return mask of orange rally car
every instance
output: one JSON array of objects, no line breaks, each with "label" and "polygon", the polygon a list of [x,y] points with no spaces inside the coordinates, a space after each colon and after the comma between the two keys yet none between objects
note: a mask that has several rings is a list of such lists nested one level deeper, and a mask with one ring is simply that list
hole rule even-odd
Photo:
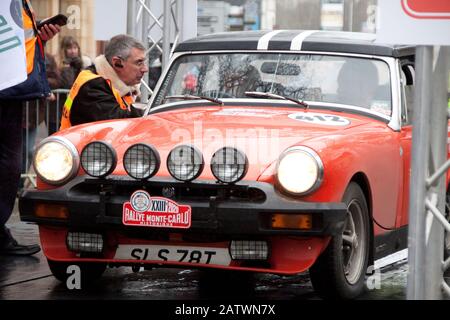
[{"label": "orange rally car", "polygon": [[65,281],[67,266],[74,264],[80,265],[84,279],[92,280],[100,276],[107,266],[133,266],[137,271],[140,267],[171,266],[292,275],[309,270],[314,288],[323,296],[354,298],[364,291],[366,274],[377,260],[406,248],[410,167],[412,91],[414,75],[414,47],[377,44],[371,34],[337,32],[279,30],[270,32],[250,31],[203,36],[178,44],[168,67],[157,84],[145,116],[141,118],[105,121],[76,126],[47,138],[35,149],[34,164],[38,179],[38,188],[24,191],[20,198],[21,220],[38,223],[42,246],[52,272],[60,280]]}]

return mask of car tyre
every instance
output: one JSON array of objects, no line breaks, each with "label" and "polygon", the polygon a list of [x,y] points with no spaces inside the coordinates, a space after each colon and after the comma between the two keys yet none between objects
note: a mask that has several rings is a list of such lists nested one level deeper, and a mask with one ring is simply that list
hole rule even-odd
[{"label": "car tyre", "polygon": [[370,237],[369,214],[367,203],[363,192],[357,183],[351,182],[345,192],[342,201],[347,204],[348,215],[342,233],[333,237],[325,250],[319,257],[316,262],[310,269],[310,275],[313,286],[316,292],[323,298],[342,299],[352,299],[362,294],[366,288],[365,277],[368,265]]},{"label": "car tyre", "polygon": [[102,263],[75,263],[60,262],[51,260],[47,260],[50,270],[55,278],[64,283],[66,283],[67,279],[71,274],[67,272],[69,266],[74,265],[80,267],[81,283],[82,287],[90,284],[94,281],[100,278],[106,269],[106,264]]}]

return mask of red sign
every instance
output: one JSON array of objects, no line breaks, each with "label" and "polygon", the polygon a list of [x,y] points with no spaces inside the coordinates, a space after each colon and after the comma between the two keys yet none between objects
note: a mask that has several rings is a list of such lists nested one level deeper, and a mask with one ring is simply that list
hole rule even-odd
[{"label": "red sign", "polygon": [[410,16],[414,18],[423,19],[450,19],[450,0],[401,0],[403,10]]},{"label": "red sign", "polygon": [[[135,192],[129,202],[125,202],[123,205],[123,212],[122,221],[124,225],[135,226],[154,227],[177,228],[189,228],[191,225],[191,207],[187,205],[180,205],[170,199],[159,197],[152,197],[148,196],[148,201],[143,201],[142,197],[147,193],[144,191]],[[138,193],[138,201],[136,201],[135,193]],[[143,202],[142,209],[144,210],[138,208]]]}]

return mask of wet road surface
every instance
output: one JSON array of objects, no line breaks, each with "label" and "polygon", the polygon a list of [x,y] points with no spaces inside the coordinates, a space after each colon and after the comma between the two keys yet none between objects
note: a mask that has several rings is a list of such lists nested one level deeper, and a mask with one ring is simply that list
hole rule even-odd
[{"label": "wet road surface", "polygon": [[[278,276],[267,274],[258,274],[253,277],[229,276],[225,274],[212,274],[198,270],[187,270],[171,268],[161,268],[133,273],[130,267],[108,268],[100,280],[89,287],[81,290],[71,290],[52,276],[42,252],[30,257],[6,257],[0,256],[0,300],[43,300],[104,299],[137,300],[147,299],[152,300],[187,300],[232,299],[295,300],[313,300],[320,299],[314,292],[307,273],[294,276]],[[384,268],[381,273],[378,288],[367,292],[361,299],[389,299],[402,300],[406,298],[407,263],[403,261],[391,267]],[[13,234],[22,244],[38,243],[37,226],[19,221],[13,217],[8,224]]]}]

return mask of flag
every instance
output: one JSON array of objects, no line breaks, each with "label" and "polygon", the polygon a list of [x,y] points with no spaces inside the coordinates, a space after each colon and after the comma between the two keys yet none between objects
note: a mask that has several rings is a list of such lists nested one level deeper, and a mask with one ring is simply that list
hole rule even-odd
[{"label": "flag", "polygon": [[24,33],[22,19],[22,2],[19,0],[1,0],[0,3],[0,84],[0,90],[8,88],[20,83],[27,79],[26,59]]}]

